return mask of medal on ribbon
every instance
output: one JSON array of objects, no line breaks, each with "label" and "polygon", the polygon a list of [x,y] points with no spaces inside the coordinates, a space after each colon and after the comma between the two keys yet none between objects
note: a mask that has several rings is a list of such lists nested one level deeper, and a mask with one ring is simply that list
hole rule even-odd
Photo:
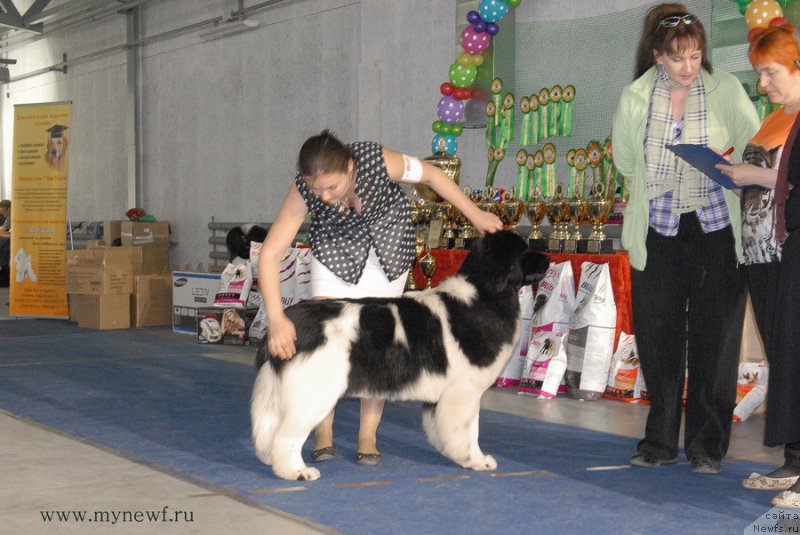
[{"label": "medal on ribbon", "polygon": [[559,122],[560,126],[559,131],[560,135],[565,136],[571,136],[572,118],[572,103],[575,97],[576,93],[575,87],[572,85],[567,85],[562,92],[560,103],[559,118]]},{"label": "medal on ribbon", "polygon": [[548,129],[550,136],[556,136],[561,135],[559,127],[559,115],[562,96],[562,90],[561,86],[557,85],[550,89],[550,102],[549,106],[550,110],[549,114],[550,122]]},{"label": "medal on ribbon", "polygon": [[543,140],[550,136],[549,129],[549,108],[550,96],[548,88],[542,88],[538,94],[538,98],[540,106],[539,140]]},{"label": "medal on ribbon", "polygon": [[519,199],[523,200],[527,200],[529,196],[529,172],[526,165],[528,156],[526,149],[520,149],[517,154],[515,159],[518,166],[517,178],[515,188],[516,193]]},{"label": "medal on ribbon", "polygon": [[574,162],[576,171],[575,186],[575,191],[579,197],[584,198],[585,196],[585,171],[588,165],[588,161],[586,149],[580,148],[575,151]]}]

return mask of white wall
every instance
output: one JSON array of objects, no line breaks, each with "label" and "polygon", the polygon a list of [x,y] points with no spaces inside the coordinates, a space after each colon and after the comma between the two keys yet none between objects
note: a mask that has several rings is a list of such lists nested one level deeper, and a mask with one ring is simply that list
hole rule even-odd
[{"label": "white wall", "polygon": [[[395,149],[423,156],[430,154],[431,123],[436,117],[439,84],[446,79],[455,40],[455,0],[295,0],[250,15],[262,23],[252,31],[204,43],[195,31],[140,47],[141,89],[141,206],[159,219],[170,221],[177,246],[172,253],[172,264],[208,262],[207,225],[212,215],[219,221],[272,221],[293,176],[296,156],[302,141],[325,128],[332,128],[344,140],[371,139]],[[68,74],[50,73],[7,85],[2,105],[2,174],[0,197],[9,197],[13,108],[14,104],[72,100],[69,209],[73,221],[121,218],[128,207],[127,151],[125,134],[126,54],[123,50],[70,68]],[[62,51],[74,58],[125,43],[126,19],[119,14],[10,52],[20,62],[12,68],[12,77],[60,62]],[[142,7],[141,37],[151,36],[216,16],[227,15],[238,6],[235,0],[153,0]]]}]

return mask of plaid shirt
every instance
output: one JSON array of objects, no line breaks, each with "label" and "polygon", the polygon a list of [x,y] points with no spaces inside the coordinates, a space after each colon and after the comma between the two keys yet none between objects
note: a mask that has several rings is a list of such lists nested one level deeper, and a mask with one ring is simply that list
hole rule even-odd
[{"label": "plaid shirt", "polygon": [[[722,186],[711,180],[708,196],[709,205],[697,209],[698,218],[704,233],[720,230],[730,224],[727,208],[723,194]],[[663,236],[673,237],[677,235],[680,221],[680,214],[672,214],[672,190],[651,200],[649,204],[650,227]],[[672,144],[677,144],[681,142],[683,127],[683,120],[674,123]],[[682,176],[678,176],[678,180],[682,180]],[[676,162],[678,157],[674,156]]]}]

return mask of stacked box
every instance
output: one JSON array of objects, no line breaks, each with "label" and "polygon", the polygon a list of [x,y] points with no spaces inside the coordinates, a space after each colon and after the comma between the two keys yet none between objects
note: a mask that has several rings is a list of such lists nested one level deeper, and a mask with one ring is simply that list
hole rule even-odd
[{"label": "stacked box", "polygon": [[131,325],[138,327],[169,325],[172,320],[172,278],[170,274],[150,274],[136,276],[134,280],[134,290],[130,304]]},{"label": "stacked box", "polygon": [[117,329],[130,327],[130,300],[133,287],[133,274],[129,252],[113,249],[86,249],[66,252],[67,291],[70,301],[70,317],[81,327],[100,329]]},{"label": "stacked box", "polygon": [[169,222],[162,221],[154,222],[122,221],[120,224],[120,237],[122,246],[131,245],[139,245],[156,243],[169,244]]},{"label": "stacked box", "polygon": [[211,307],[202,307],[197,309],[197,334],[199,343],[206,344],[249,345],[249,338],[248,333],[253,320],[258,312],[258,307],[231,308]]},{"label": "stacked box", "polygon": [[198,331],[197,309],[201,307],[208,307],[213,306],[216,293],[220,289],[221,275],[217,273],[200,273],[184,271],[174,271],[172,277],[173,331],[195,335]]}]

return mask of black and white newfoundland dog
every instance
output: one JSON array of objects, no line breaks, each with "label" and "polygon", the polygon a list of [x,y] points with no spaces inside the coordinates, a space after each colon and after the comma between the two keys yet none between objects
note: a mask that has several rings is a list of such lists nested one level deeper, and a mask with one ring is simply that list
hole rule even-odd
[{"label": "black and white newfoundland dog", "polygon": [[442,454],[459,465],[476,470],[494,470],[498,465],[493,457],[482,452],[478,444],[480,399],[508,362],[520,334],[521,313],[518,296],[521,286],[538,282],[548,269],[549,258],[528,248],[525,240],[513,232],[503,231],[488,235],[475,243],[456,275],[445,280],[436,288],[409,292],[398,298],[377,298],[304,301],[287,308],[285,312],[297,326],[296,356],[284,362],[268,354],[265,345],[259,349],[256,363],[259,368],[251,401],[252,435],[257,456],[279,477],[289,480],[318,480],[320,470],[305,465],[300,451],[308,436],[343,396],[423,401],[423,426],[429,442]]}]

